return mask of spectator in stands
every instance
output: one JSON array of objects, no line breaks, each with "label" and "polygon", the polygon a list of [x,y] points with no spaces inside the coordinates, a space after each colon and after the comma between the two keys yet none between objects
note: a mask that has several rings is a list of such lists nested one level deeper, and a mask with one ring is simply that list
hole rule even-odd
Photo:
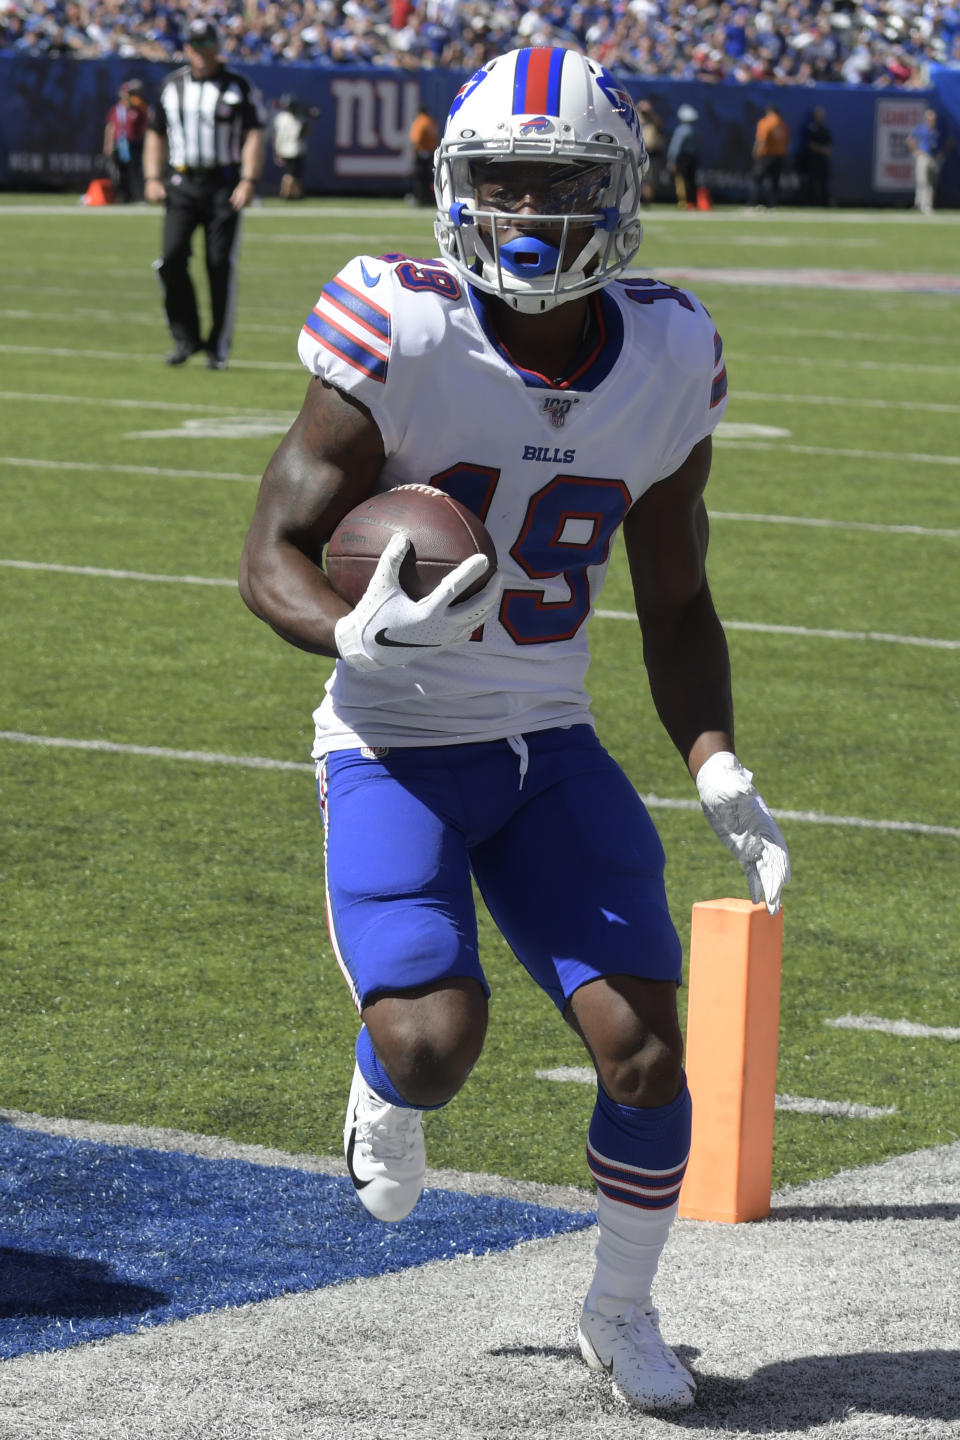
[{"label": "spectator in stands", "polygon": [[763,0],[759,7],[727,0],[690,4],[683,0],[467,0],[283,0],[83,0],[5,0],[0,0],[0,49],[83,58],[118,55],[170,62],[182,60],[185,28],[194,17],[216,20],[223,33],[223,52],[232,62],[336,64],[394,64],[410,69],[438,64],[472,69],[516,42],[560,45],[583,50],[618,73],[743,83],[766,78],[785,84],[831,81],[901,88],[925,83],[929,62],[960,62],[960,12],[956,4],[933,0],[870,0],[854,7],[851,0],[827,8],[821,0]]},{"label": "spectator in stands", "polygon": [[143,199],[143,158],[144,140],[149,117],[148,107],[142,96],[142,82],[138,79],[129,79],[120,86],[117,100],[108,113],[105,126],[103,149],[115,182],[118,198],[126,204]]},{"label": "spectator in stands", "polygon": [[753,180],[752,203],[755,208],[774,209],[778,203],[780,182],[790,143],[790,129],[777,106],[770,102],[757,124],[753,148]]},{"label": "spectator in stands", "polygon": [[678,108],[677,115],[678,123],[672,134],[666,157],[666,167],[669,174],[673,177],[677,204],[682,209],[695,210],[696,186],[696,173],[699,162],[699,146],[696,128],[699,117],[697,110],[689,104],[683,104]]},{"label": "spectator in stands", "polygon": [[826,123],[826,115],[824,109],[818,106],[812,110],[802,129],[797,157],[797,169],[801,183],[801,203],[825,207],[830,204],[830,170],[833,145],[833,136]]}]

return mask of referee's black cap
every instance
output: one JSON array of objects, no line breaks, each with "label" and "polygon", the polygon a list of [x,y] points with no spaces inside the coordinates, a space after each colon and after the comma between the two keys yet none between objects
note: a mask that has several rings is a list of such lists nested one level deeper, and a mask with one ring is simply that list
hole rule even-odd
[{"label": "referee's black cap", "polygon": [[219,46],[219,33],[215,24],[211,21],[201,18],[196,18],[190,22],[187,30],[186,43],[196,47]]}]

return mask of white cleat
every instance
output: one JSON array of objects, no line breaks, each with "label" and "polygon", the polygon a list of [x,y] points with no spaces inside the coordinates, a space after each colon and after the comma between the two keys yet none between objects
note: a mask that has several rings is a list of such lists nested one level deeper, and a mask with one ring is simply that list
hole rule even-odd
[{"label": "white cleat", "polygon": [[612,1379],[614,1396],[625,1404],[648,1411],[686,1409],[694,1403],[696,1386],[693,1378],[660,1336],[658,1310],[642,1311],[628,1305],[625,1311],[612,1309],[616,1302],[600,1300],[600,1304],[612,1308],[610,1315],[585,1306],[581,1315],[578,1338],[583,1358],[591,1369],[609,1373]]},{"label": "white cleat", "polygon": [[359,1067],[355,1066],[344,1131],[344,1146],[348,1169],[359,1198],[368,1211],[377,1219],[386,1222],[398,1222],[410,1214],[421,1194],[425,1172],[425,1151],[421,1111],[390,1105],[366,1084]]}]

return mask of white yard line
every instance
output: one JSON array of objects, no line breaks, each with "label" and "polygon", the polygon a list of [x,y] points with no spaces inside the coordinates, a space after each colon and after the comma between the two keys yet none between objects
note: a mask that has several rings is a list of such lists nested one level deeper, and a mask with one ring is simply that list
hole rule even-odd
[{"label": "white yard line", "polygon": [[885,524],[871,522],[834,520],[825,518],[724,511],[709,509],[710,520],[725,520],[852,531],[861,531],[885,534],[897,534],[944,538],[960,538],[960,529],[925,527],[915,525]]},{"label": "white yard line", "polygon": [[[121,322],[130,325],[134,323],[142,324],[159,323],[159,317],[154,310],[128,310],[118,311],[105,308],[83,307],[62,307],[54,311],[42,311],[18,308],[14,309],[0,309],[0,319],[24,320],[56,323],[60,327],[69,322],[86,323],[93,319],[98,322],[107,321]],[[275,324],[253,322],[245,318],[243,327],[246,332],[292,336],[296,333],[294,324]]]},{"label": "white yard line", "polygon": [[[266,757],[233,755],[216,752],[186,750],[113,742],[109,740],[46,736],[14,731],[0,731],[0,741],[41,747],[134,756],[263,770],[314,772],[313,762],[284,761]],[[813,811],[795,811],[778,808],[771,812],[779,819],[806,823],[881,831],[900,832],[960,839],[960,828],[912,821],[876,819],[852,816],[835,816]],[[678,810],[700,812],[699,802],[691,799],[664,798],[653,794],[641,794],[640,798],[648,809]]]},{"label": "white yard line", "polygon": [[[666,206],[640,212],[644,227],[654,229],[662,223],[702,228],[726,223],[756,225],[761,228],[781,226],[820,229],[850,226],[906,226],[925,231],[936,226],[956,227],[960,222],[960,214],[942,210],[926,218],[909,209],[886,210],[781,208],[774,212],[757,212],[737,205],[704,212],[685,212]],[[378,201],[348,205],[333,197],[329,200],[314,199],[299,202],[294,209],[286,205],[256,205],[245,211],[245,223],[288,223],[326,218],[360,219],[373,218],[390,219],[394,228],[400,223],[421,224],[428,234],[433,220],[433,210],[413,211],[405,207],[399,196],[390,206]],[[0,220],[14,218],[18,215],[46,215],[82,220],[86,223],[141,218],[155,224],[158,212],[144,204],[130,206],[86,207],[78,199],[70,202],[26,201],[21,204],[14,202],[0,207]]]},{"label": "white yard line", "polygon": [[[960,650],[960,641],[933,637],[908,636],[872,631],[854,631],[724,620],[725,629],[759,633],[793,635],[804,638],[816,638],[893,643],[924,648]],[[5,568],[154,583],[187,584],[232,588],[237,582],[227,577],[178,576],[103,567],[83,566],[0,558],[0,568]],[[599,609],[594,612],[596,618],[620,621],[637,621],[633,612]],[[176,472],[196,476],[208,476],[210,472]],[[145,471],[144,473],[167,473],[158,471]],[[225,478],[242,479],[246,477],[234,476]]]},{"label": "white yard line", "polygon": [[190,575],[171,575],[120,569],[51,563],[30,562],[12,559],[0,559],[0,568],[7,568],[100,578],[119,579],[155,583],[194,585],[213,587],[236,588],[237,580],[225,577],[202,577]]},{"label": "white yard line", "polygon": [[77,750],[119,755],[127,755],[251,769],[278,771],[314,771],[314,765],[309,762],[286,761],[264,757],[234,755],[216,752],[180,750],[164,747],[123,744],[100,739],[81,739],[33,735],[20,732],[0,731],[0,741],[38,746],[46,748]]},{"label": "white yard line", "polygon": [[[162,363],[162,357],[156,352],[147,354],[123,351],[4,344],[0,344],[0,353],[26,355],[64,359],[89,359],[135,363],[140,362],[156,365]],[[231,359],[230,364],[231,368],[255,371],[281,371],[300,372],[304,367],[298,362],[255,361]]]},{"label": "white yard line", "polygon": [[[235,403],[229,405],[115,397],[97,397],[47,392],[27,392],[0,390],[0,400],[30,403],[54,403],[60,405],[70,404],[100,410],[107,408],[138,410],[157,410],[167,412],[195,412],[205,414],[236,414],[240,407]],[[242,414],[258,416],[263,415],[275,416],[277,412],[273,410],[261,410],[243,406]],[[295,413],[289,412],[289,423],[295,419]]]},{"label": "white yard line", "polygon": [[952,296],[960,294],[960,276],[945,272],[920,272],[892,270],[862,270],[831,267],[704,267],[694,266],[656,267],[646,273],[683,288],[692,288],[712,284],[737,286],[746,288],[791,290],[818,289],[850,294],[877,293],[895,294],[902,298],[917,294],[938,294]]},{"label": "white yard line", "polygon": [[[881,1107],[846,1101],[832,1101],[777,1093],[775,1097],[775,1109],[781,1111],[862,1119],[884,1118],[899,1113],[896,1107],[890,1106]],[[535,1070],[535,1078],[558,1083],[575,1083],[593,1086],[596,1082],[595,1071],[589,1067],[558,1067],[557,1069]]]},{"label": "white yard line", "polygon": [[[853,330],[823,329],[796,326],[788,327],[777,324],[776,331],[778,338],[793,338],[815,340],[839,340],[845,342],[866,342],[886,346],[891,342],[889,332],[865,332]],[[904,333],[898,330],[896,338],[898,347],[904,344],[920,344],[926,349],[932,346],[956,346],[956,337],[952,335],[930,336],[921,333]],[[770,326],[738,322],[736,328],[738,334],[754,333],[769,338]]]},{"label": "white yard line", "polygon": [[138,474],[148,476],[170,478],[198,478],[258,484],[262,476],[243,473],[157,467],[138,465],[38,459],[31,457],[0,456],[0,465],[53,470],[98,473]]},{"label": "white yard line", "polygon": [[879,451],[840,447],[815,446],[782,442],[725,439],[721,433],[714,436],[714,445],[727,449],[736,449],[833,457],[888,462],[925,464],[960,465],[960,455],[945,455],[917,452]]},{"label": "white yard line", "polygon": [[[933,637],[906,636],[882,632],[829,629],[728,620],[723,620],[723,625],[727,630],[772,634],[794,635],[803,638],[816,638],[893,643],[924,648],[960,650],[960,641]],[[0,569],[4,568],[153,583],[204,585],[214,587],[234,587],[237,581],[228,577],[201,577],[189,575],[173,575],[112,568],[29,561],[0,557]],[[619,621],[637,622],[635,612],[599,609],[594,612],[595,618]],[[172,472],[199,477],[244,480],[244,476],[222,476],[215,472]],[[142,473],[163,474],[167,472],[144,469]]]},{"label": "white yard line", "polygon": [[825,1020],[823,1024],[835,1028],[877,1032],[909,1038],[937,1038],[952,1041],[960,1040],[960,1027],[942,1026],[932,1026],[909,1021],[904,1019],[890,1020],[871,1015],[847,1015]]},{"label": "white yard line", "polygon": [[832,1101],[781,1094],[775,1096],[775,1110],[780,1111],[808,1114],[835,1116],[858,1119],[874,1119],[897,1115],[899,1112],[896,1106],[873,1106],[849,1101]]},{"label": "white yard line", "polygon": [[[954,650],[960,649],[960,640],[900,635],[883,632],[820,628],[723,619],[722,624],[726,630],[768,634],[794,635],[803,638],[819,638],[849,641],[869,641],[939,649]],[[593,614],[598,618],[637,623],[636,614],[630,611],[598,609]]]},{"label": "white yard line", "polygon": [[776,367],[782,366],[785,372],[799,367],[814,368],[821,371],[827,368],[839,368],[844,371],[885,372],[895,374],[919,374],[952,375],[960,373],[960,366],[956,363],[936,363],[877,360],[855,360],[843,355],[822,354],[817,356],[779,355],[763,355],[749,354],[737,348],[735,356],[738,366],[748,363],[764,366]]},{"label": "white yard line", "polygon": [[732,392],[732,399],[736,401],[767,402],[778,404],[793,404],[840,407],[844,409],[865,409],[919,411],[933,413],[960,414],[960,404],[944,402],[926,402],[917,400],[839,396],[835,395],[806,395],[791,393],[776,393],[738,389]]}]

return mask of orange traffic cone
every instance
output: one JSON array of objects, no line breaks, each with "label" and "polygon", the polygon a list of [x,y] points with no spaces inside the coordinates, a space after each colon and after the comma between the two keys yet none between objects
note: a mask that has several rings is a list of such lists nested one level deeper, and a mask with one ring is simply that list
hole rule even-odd
[{"label": "orange traffic cone", "polygon": [[83,198],[83,204],[89,206],[99,206],[112,205],[115,200],[115,194],[113,182],[107,178],[96,178],[91,181]]},{"label": "orange traffic cone", "polygon": [[711,211],[713,208],[712,200],[709,189],[705,186],[701,185],[697,187],[696,196],[696,208],[700,211]]}]

